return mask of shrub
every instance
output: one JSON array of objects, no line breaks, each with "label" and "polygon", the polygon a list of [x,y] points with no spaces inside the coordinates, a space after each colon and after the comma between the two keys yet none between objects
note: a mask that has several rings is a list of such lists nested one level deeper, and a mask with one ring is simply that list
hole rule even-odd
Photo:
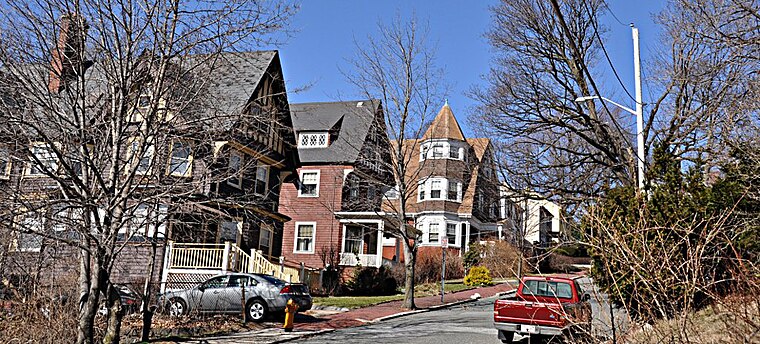
[{"label": "shrub", "polygon": [[[472,266],[477,265],[486,267],[491,272],[493,276],[501,278],[510,278],[518,275],[517,274],[520,258],[520,250],[511,244],[505,241],[497,241],[484,244],[471,244],[470,249],[465,256],[472,262],[477,262]],[[527,272],[529,264],[523,259],[523,272]]]},{"label": "shrub", "polygon": [[366,267],[357,267],[354,271],[354,277],[346,286],[351,295],[362,296],[371,296],[392,295],[397,292],[398,286],[389,269],[385,267],[376,268]]},{"label": "shrub", "polygon": [[[436,282],[441,281],[442,259],[440,250],[433,250],[421,250],[418,254],[415,269],[415,284]],[[446,259],[446,279],[455,279],[462,278],[464,274],[464,270],[461,257],[451,254],[447,254]]]},{"label": "shrub", "polygon": [[481,266],[477,266],[470,269],[467,275],[464,279],[464,284],[470,286],[475,286],[492,285],[493,283],[490,273],[489,269],[485,267]]}]

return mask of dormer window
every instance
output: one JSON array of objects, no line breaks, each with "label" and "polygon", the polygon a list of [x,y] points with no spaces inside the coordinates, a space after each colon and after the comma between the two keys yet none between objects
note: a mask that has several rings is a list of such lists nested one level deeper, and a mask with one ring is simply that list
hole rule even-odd
[{"label": "dormer window", "polygon": [[312,132],[310,133],[299,133],[298,148],[323,148],[328,146],[328,132]]}]

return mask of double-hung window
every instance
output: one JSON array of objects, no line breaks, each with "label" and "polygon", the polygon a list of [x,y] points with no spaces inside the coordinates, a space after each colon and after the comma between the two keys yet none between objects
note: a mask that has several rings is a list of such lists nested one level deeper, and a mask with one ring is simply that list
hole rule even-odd
[{"label": "double-hung window", "polygon": [[433,179],[430,183],[430,198],[433,199],[440,199],[442,198],[443,188],[443,180],[439,179]]},{"label": "double-hung window", "polygon": [[301,181],[299,191],[299,197],[318,197],[319,193],[319,171],[301,171]]},{"label": "double-hung window", "polygon": [[264,196],[267,194],[267,190],[269,174],[269,166],[263,164],[260,161],[256,168],[256,172],[254,189],[254,193],[258,195]]},{"label": "double-hung window", "polygon": [[48,144],[42,143],[36,143],[32,145],[31,150],[33,157],[31,157],[28,171],[28,175],[33,176],[41,176],[47,173],[56,174],[58,169],[58,160],[53,150]]},{"label": "double-hung window", "polygon": [[440,237],[440,224],[436,222],[431,222],[433,223],[429,223],[428,230],[428,243],[435,244],[439,243]]},{"label": "double-hung window", "polygon": [[455,201],[461,201],[462,187],[462,183],[449,180],[447,183],[448,189],[448,200]]},{"label": "double-hung window", "polygon": [[442,144],[436,144],[432,146],[432,158],[443,158],[444,156],[444,148]]},{"label": "double-hung window", "polygon": [[41,213],[35,212],[30,212],[24,215],[24,216],[19,224],[19,234],[16,243],[16,247],[18,251],[40,251],[41,247],[42,247],[43,237],[38,234],[44,230],[44,220]]},{"label": "double-hung window", "polygon": [[192,155],[191,148],[188,143],[181,141],[176,141],[172,143],[170,154],[169,169],[169,174],[175,176],[190,176],[192,172]]},{"label": "double-hung window", "polygon": [[449,149],[449,158],[459,160],[460,158],[459,149],[456,145],[450,144]]},{"label": "double-hung window", "polygon": [[239,152],[231,151],[228,162],[228,172],[230,177],[227,181],[228,184],[235,187],[240,188],[242,184],[242,175],[241,170],[243,162],[243,157]]},{"label": "double-hung window", "polygon": [[[260,227],[259,238],[259,247],[261,248],[265,248],[269,249],[271,246],[272,233],[273,233],[272,227],[270,225],[262,223]],[[269,252],[269,250],[266,251]]]},{"label": "double-hung window", "polygon": [[447,223],[446,226],[446,235],[448,239],[448,244],[451,245],[456,245],[457,235],[457,224],[453,223]]},{"label": "double-hung window", "polygon": [[296,223],[295,244],[294,253],[314,253],[315,229],[315,223]]},{"label": "double-hung window", "polygon": [[143,145],[143,141],[136,139],[130,142],[129,151],[130,161],[134,169],[137,174],[145,174],[149,173],[151,166],[153,157],[154,149],[153,145]]}]

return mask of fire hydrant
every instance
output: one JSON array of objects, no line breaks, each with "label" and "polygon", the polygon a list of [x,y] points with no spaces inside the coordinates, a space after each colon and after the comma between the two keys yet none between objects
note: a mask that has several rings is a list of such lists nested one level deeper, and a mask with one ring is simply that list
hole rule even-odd
[{"label": "fire hydrant", "polygon": [[285,319],[283,327],[285,332],[290,332],[293,330],[294,322],[294,318],[298,308],[298,305],[291,299],[289,299],[286,305],[285,310]]}]

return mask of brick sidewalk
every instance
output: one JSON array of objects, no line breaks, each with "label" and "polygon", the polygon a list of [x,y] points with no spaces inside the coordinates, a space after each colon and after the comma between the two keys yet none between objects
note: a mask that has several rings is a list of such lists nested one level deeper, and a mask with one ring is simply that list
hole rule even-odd
[{"label": "brick sidewalk", "polygon": [[[298,317],[294,328],[296,330],[308,331],[330,329],[337,329],[358,326],[377,319],[401,313],[409,312],[401,309],[402,301],[392,301],[386,303],[322,317],[318,318]],[[444,300],[445,304],[467,300],[473,295],[477,293],[483,298],[491,297],[499,293],[508,291],[515,288],[507,282],[493,286],[478,288],[445,295]],[[440,295],[415,298],[415,304],[419,310],[428,310],[432,307],[441,305]]]}]

